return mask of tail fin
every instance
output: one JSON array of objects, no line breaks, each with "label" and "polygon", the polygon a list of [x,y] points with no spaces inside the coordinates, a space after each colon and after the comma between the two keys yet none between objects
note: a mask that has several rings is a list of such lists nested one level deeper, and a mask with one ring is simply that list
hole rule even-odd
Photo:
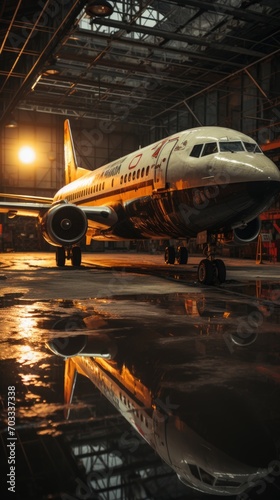
[{"label": "tail fin", "polygon": [[77,162],[71,130],[69,121],[68,119],[64,121],[64,148],[65,170],[65,183],[68,184],[73,181],[89,172],[89,170],[79,167],[78,168]]}]

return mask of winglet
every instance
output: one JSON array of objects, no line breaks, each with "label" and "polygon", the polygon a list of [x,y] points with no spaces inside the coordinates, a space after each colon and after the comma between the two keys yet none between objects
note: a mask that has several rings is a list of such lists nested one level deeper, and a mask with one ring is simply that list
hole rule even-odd
[{"label": "winglet", "polygon": [[78,168],[76,155],[71,130],[70,123],[67,118],[64,122],[64,149],[65,171],[65,183],[68,184],[73,181],[89,172],[89,170],[79,167]]},{"label": "winglet", "polygon": [[77,373],[74,362],[70,359],[72,358],[68,358],[65,360],[64,379],[64,401],[65,405],[64,414],[65,418],[68,419],[70,414],[70,405],[72,401],[76,382],[77,374]]}]

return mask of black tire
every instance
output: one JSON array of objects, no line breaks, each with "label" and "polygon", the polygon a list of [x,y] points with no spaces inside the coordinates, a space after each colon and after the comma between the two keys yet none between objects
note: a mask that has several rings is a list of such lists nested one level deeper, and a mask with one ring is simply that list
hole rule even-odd
[{"label": "black tire", "polygon": [[226,280],[226,267],[223,260],[219,259],[212,260],[216,270],[217,277],[220,283],[224,283]]},{"label": "black tire", "polygon": [[72,252],[71,261],[73,266],[77,267],[81,265],[81,248],[79,247],[74,247],[72,248]]},{"label": "black tire", "polygon": [[198,279],[199,283],[208,285],[212,285],[214,283],[215,275],[215,269],[213,264],[210,260],[206,259],[204,259],[199,263],[198,270]]},{"label": "black tire", "polygon": [[176,258],[175,252],[175,248],[173,246],[169,246],[165,248],[165,263],[168,264],[174,264],[175,262],[175,256]]},{"label": "black tire", "polygon": [[65,265],[65,251],[64,247],[57,247],[56,250],[56,265],[59,267],[64,267]]},{"label": "black tire", "polygon": [[188,261],[188,250],[187,248],[182,246],[183,247],[178,247],[177,252],[177,260],[178,264],[182,265],[186,265]]}]

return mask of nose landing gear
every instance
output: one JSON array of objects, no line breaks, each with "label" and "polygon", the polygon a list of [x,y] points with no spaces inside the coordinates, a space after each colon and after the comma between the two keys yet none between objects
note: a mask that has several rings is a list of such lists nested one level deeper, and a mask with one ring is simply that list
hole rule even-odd
[{"label": "nose landing gear", "polygon": [[215,258],[216,248],[216,238],[211,237],[204,250],[204,253],[207,258],[203,259],[199,264],[197,274],[199,283],[208,285],[212,285],[217,282],[222,283],[226,282],[226,267],[223,260]]},{"label": "nose landing gear", "polygon": [[224,283],[226,280],[226,268],[223,260],[219,259],[214,259],[212,260],[208,259],[204,259],[199,263],[197,275],[198,275],[198,280],[201,284],[212,285],[218,281],[220,283]]},{"label": "nose landing gear", "polygon": [[[218,283],[224,283],[226,280],[226,267],[223,260],[215,258],[217,238],[215,235],[207,235],[207,243],[204,252],[205,258],[200,261],[197,273],[197,278],[199,283],[207,285],[212,285]],[[188,250],[185,246],[180,246],[175,250],[174,246],[167,246],[165,249],[165,263],[173,265],[177,259],[177,263],[182,265],[187,264],[188,258]],[[206,241],[206,234],[205,236],[205,243]]]}]

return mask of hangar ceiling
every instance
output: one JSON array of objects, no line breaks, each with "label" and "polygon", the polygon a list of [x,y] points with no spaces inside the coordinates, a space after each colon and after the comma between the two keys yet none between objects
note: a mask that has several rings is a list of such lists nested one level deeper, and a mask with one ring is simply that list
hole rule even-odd
[{"label": "hangar ceiling", "polygon": [[[191,102],[194,97],[216,88],[227,90],[226,84],[231,77],[245,72],[266,102],[266,107],[275,108],[280,101],[280,92],[269,92],[260,85],[255,71],[257,63],[277,57],[280,51],[280,9],[279,0],[186,0],[137,0],[111,1],[115,12],[109,17],[91,19],[85,14],[86,0],[2,0],[0,10],[1,27],[0,48],[1,59],[0,74],[0,109],[1,123],[5,122],[16,108],[77,117],[117,120],[124,116],[131,123],[149,124],[152,120],[174,110],[186,107],[191,111]],[[274,79],[279,79],[279,65],[275,65]],[[57,68],[58,74],[51,74],[54,64]]]}]

